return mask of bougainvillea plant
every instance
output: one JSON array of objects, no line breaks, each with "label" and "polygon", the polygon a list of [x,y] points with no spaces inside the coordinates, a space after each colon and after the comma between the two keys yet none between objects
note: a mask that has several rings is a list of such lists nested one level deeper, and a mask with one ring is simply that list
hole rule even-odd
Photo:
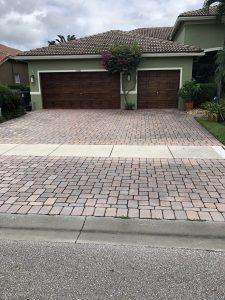
[{"label": "bougainvillea plant", "polygon": [[[123,44],[116,44],[111,46],[109,50],[101,51],[101,62],[102,66],[112,74],[121,73],[124,75],[129,75],[136,70],[140,62],[141,58],[141,51],[140,47],[136,44],[129,44],[131,45]],[[125,105],[126,109],[132,109],[133,104],[129,104],[128,100],[128,96],[131,91],[135,89],[136,83],[136,76],[134,76],[133,86],[128,88],[125,84],[126,80],[122,80],[122,86]]]},{"label": "bougainvillea plant", "polygon": [[116,44],[112,46],[111,46],[109,50],[102,51],[101,54],[101,63],[106,70],[113,74],[118,73],[128,73],[137,68],[137,67],[140,62],[141,56],[141,52],[140,47],[136,44],[127,45],[125,44]]}]

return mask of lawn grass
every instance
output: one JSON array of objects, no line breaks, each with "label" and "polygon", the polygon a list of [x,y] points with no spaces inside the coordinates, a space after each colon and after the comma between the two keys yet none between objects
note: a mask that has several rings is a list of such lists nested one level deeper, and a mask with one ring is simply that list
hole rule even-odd
[{"label": "lawn grass", "polygon": [[225,145],[225,124],[223,123],[211,122],[203,118],[197,118],[197,121],[213,135],[222,143]]}]

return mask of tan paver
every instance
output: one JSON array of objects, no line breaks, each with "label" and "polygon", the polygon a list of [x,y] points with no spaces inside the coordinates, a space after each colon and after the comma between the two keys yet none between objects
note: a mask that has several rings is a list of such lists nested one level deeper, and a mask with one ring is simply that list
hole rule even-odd
[{"label": "tan paver", "polygon": [[113,158],[69,157],[65,158],[57,157],[38,157],[0,156],[0,213],[21,214],[64,215],[84,216],[156,219],[209,221],[220,222],[225,222],[225,160],[209,159],[161,159]]},{"label": "tan paver", "polygon": [[0,125],[0,144],[75,144],[106,145],[185,145],[205,146],[209,145],[214,146],[221,144],[200,125],[195,121],[193,117],[177,110],[161,110],[142,110],[132,111],[110,110],[43,110],[31,112],[20,118],[8,121]]}]

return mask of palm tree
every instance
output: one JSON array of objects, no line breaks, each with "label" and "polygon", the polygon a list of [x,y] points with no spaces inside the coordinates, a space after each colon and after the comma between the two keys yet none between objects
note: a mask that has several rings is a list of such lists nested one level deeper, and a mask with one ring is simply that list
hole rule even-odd
[{"label": "palm tree", "polygon": [[218,52],[216,60],[216,64],[217,66],[215,79],[218,86],[218,95],[219,99],[221,97],[222,85],[224,83],[225,79],[225,47],[224,49]]},{"label": "palm tree", "polygon": [[74,35],[67,35],[67,41],[75,40],[76,38],[76,36]]},{"label": "palm tree", "polygon": [[51,45],[55,45],[56,43],[56,41],[52,40],[54,41],[48,41],[48,45],[50,46]]},{"label": "palm tree", "polygon": [[66,40],[64,36],[62,35],[57,35],[58,37],[58,39],[56,39],[57,42],[61,44],[62,43],[66,42]]},{"label": "palm tree", "polygon": [[214,4],[218,4],[217,7],[217,17],[218,21],[222,21],[222,19],[225,14],[225,0],[205,0],[203,7],[207,9],[209,9],[210,6]]},{"label": "palm tree", "polygon": [[56,45],[57,43],[59,44],[67,42],[67,41],[76,40],[76,36],[74,35],[67,35],[67,38],[66,38],[62,35],[57,35],[58,38],[56,40],[48,41],[48,45],[50,46],[52,45]]}]

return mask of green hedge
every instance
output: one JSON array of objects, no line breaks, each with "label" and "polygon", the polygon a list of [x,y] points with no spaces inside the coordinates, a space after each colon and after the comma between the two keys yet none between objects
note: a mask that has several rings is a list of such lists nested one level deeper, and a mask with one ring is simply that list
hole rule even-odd
[{"label": "green hedge", "polygon": [[24,91],[29,91],[30,93],[30,89],[29,85],[19,84],[15,85],[10,85],[8,86],[10,89]]},{"label": "green hedge", "polygon": [[211,101],[213,98],[213,97],[217,95],[217,85],[214,83],[200,83],[200,90],[197,95],[195,101],[194,99],[195,106],[198,106],[207,101]]},{"label": "green hedge", "polygon": [[12,90],[5,86],[1,85],[0,86],[0,106],[2,110],[2,115],[10,115],[20,110],[21,106],[20,105],[20,99],[18,91],[16,91]]}]

